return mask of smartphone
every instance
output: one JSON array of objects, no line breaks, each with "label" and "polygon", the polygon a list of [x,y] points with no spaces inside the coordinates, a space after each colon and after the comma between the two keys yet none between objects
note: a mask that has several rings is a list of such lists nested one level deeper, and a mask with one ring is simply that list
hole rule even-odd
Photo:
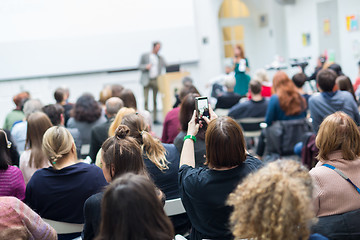
[{"label": "smartphone", "polygon": [[195,105],[197,114],[197,118],[198,120],[203,118],[203,116],[210,118],[209,108],[208,99],[207,97],[196,97],[195,100]]}]

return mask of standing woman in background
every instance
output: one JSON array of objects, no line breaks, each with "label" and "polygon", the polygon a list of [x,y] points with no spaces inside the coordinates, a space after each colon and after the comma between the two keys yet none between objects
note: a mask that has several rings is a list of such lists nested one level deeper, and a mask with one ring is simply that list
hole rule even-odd
[{"label": "standing woman in background", "polygon": [[240,45],[236,45],[234,49],[234,69],[236,81],[236,86],[235,84],[234,92],[239,94],[243,96],[248,92],[248,87],[250,80],[250,76],[246,74],[250,71],[249,68],[248,60],[245,58],[245,54],[242,46]]}]

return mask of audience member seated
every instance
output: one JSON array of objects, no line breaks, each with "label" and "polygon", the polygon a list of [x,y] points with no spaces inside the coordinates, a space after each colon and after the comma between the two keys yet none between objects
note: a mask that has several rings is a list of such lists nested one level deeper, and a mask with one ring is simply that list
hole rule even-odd
[{"label": "audience member seated", "polygon": [[[109,183],[124,173],[131,172],[136,174],[147,175],[146,169],[144,163],[140,146],[136,140],[129,136],[130,130],[126,125],[120,125],[117,129],[114,136],[108,138],[103,144],[101,150],[101,156],[102,168],[105,179]],[[82,238],[85,240],[94,239],[98,233],[100,228],[101,214],[101,203],[103,196],[103,191],[88,198],[85,203],[84,208],[84,213],[85,223]]]},{"label": "audience member seated", "polygon": [[[353,184],[360,187],[360,176],[358,173],[360,170],[360,133],[354,121],[346,114],[342,112],[337,112],[327,117],[326,117],[320,126],[318,134],[316,138],[316,145],[319,149],[318,162],[316,166],[310,172],[316,185],[314,192],[315,201],[314,202],[314,208],[315,212],[318,217],[326,216],[348,212],[353,210],[360,209],[359,190]],[[348,179],[345,178],[347,175]]]},{"label": "audience member seated", "polygon": [[324,69],[319,72],[317,76],[317,85],[320,92],[312,95],[309,100],[309,107],[312,119],[312,124],[314,132],[317,133],[320,125],[324,118],[329,115],[337,111],[342,111],[349,115],[355,122],[358,126],[360,123],[360,118],[359,113],[356,102],[350,92],[344,91],[334,91],[337,76],[334,71],[328,69]]},{"label": "audience member seated", "polygon": [[25,151],[25,146],[27,134],[27,119],[31,113],[40,112],[43,106],[41,102],[39,100],[35,99],[30,99],[24,103],[24,107],[23,110],[25,115],[25,119],[22,121],[14,125],[11,131],[11,135],[18,150],[20,154]]},{"label": "audience member seated", "polygon": [[318,234],[310,235],[310,231],[309,226],[316,222],[315,215],[311,207],[311,201],[312,181],[307,169],[298,162],[291,160],[278,160],[267,165],[255,173],[248,176],[242,183],[238,185],[234,192],[230,194],[227,203],[234,208],[230,218],[230,222],[233,234],[236,239],[262,239],[266,240],[291,239],[295,240],[299,239],[322,240],[328,239]]},{"label": "audience member seated", "polygon": [[[182,150],[184,142],[184,138],[188,129],[188,123],[191,119],[193,113],[195,109],[195,98],[201,95],[194,93],[190,93],[184,98],[180,108],[179,117],[181,128],[181,132],[175,137],[174,144],[180,154]],[[194,145],[195,145],[195,166],[198,167],[203,166],[205,161],[206,148],[205,143],[205,129],[202,127],[196,135],[197,140]]]},{"label": "audience member seated", "polygon": [[329,65],[327,69],[333,70],[337,75],[337,76],[341,76],[345,75],[343,74],[341,66],[338,64],[334,63],[330,65],[330,67]]},{"label": "audience member seated", "polygon": [[[59,222],[82,224],[84,223],[83,209],[86,199],[96,193],[101,191],[107,184],[101,169],[96,166],[81,162],[77,160],[75,143],[70,133],[66,128],[60,126],[56,126],[47,130],[44,135],[42,147],[46,156],[51,164],[51,167],[38,170],[34,174],[27,186],[25,202],[43,218]],[[80,236],[80,232],[69,234],[59,234],[59,240],[66,239],[72,239]]]},{"label": "audience member seated", "polygon": [[4,129],[2,130],[6,133],[8,141],[11,142],[9,149],[9,152],[11,160],[10,165],[19,166],[19,160],[20,156],[18,150],[17,152],[17,147],[15,143],[14,145],[14,141],[11,135],[10,131]]},{"label": "audience member seated", "polygon": [[27,125],[26,150],[21,154],[19,167],[22,172],[26,184],[29,182],[35,171],[42,168],[49,167],[50,165],[45,154],[43,152],[42,147],[43,135],[52,125],[51,121],[45,113],[41,112],[36,112],[31,114],[28,118]]},{"label": "audience member seated", "polygon": [[338,76],[336,79],[336,83],[338,90],[342,91],[346,91],[350,92],[356,102],[358,102],[357,101],[354,90],[351,80],[347,76],[343,75],[342,76]]},{"label": "audience member seated", "polygon": [[[185,76],[182,80],[182,88],[180,89],[184,89],[192,87],[196,89],[194,85],[193,84],[193,79],[191,77],[187,76]],[[181,96],[180,98],[181,91],[178,95],[177,90],[178,90],[176,87],[175,92],[175,97],[176,101],[174,105],[173,104],[173,108],[175,108],[179,107],[179,106],[181,102]]]},{"label": "audience member seated", "polygon": [[[45,114],[49,117],[53,126],[64,126],[65,124],[64,109],[60,104],[51,104],[44,106],[42,109]],[[76,128],[67,128],[67,129],[71,134],[74,139],[77,151],[77,155],[80,156],[80,150],[82,146],[82,142],[79,130]]]},{"label": "audience member seated", "polygon": [[30,96],[28,92],[22,92],[13,97],[13,102],[15,103],[16,107],[16,108],[6,115],[5,121],[4,122],[3,129],[8,130],[10,131],[14,123],[21,121],[25,118],[25,116],[22,110],[23,105],[22,105],[24,100],[30,98]]},{"label": "audience member seated", "polygon": [[181,102],[187,94],[191,93],[195,93],[199,94],[198,90],[192,85],[188,86],[184,86],[181,90],[178,96],[179,100],[179,104],[174,108],[168,112],[166,116],[163,124],[163,128],[161,141],[164,143],[173,143],[175,138],[179,133],[181,128],[180,124],[179,115],[180,110]]},{"label": "audience member seated", "polygon": [[91,140],[91,133],[90,129],[94,126],[106,122],[105,116],[102,116],[102,109],[98,102],[94,98],[91,94],[83,94],[77,101],[72,111],[72,116],[67,123],[67,127],[72,128],[76,128],[79,130],[82,140],[82,145],[90,144]]},{"label": "audience member seated", "polygon": [[170,220],[165,214],[163,207],[157,196],[154,185],[144,176],[127,173],[114,181],[105,191],[102,206],[100,232],[96,240],[115,239],[136,239],[159,240],[169,240],[174,239],[174,231]]},{"label": "audience member seated", "polygon": [[91,139],[90,150],[89,155],[92,160],[93,164],[95,162],[96,158],[96,156],[104,141],[108,138],[108,134],[109,128],[111,124],[114,120],[117,113],[124,105],[123,101],[120,98],[116,97],[111,97],[106,101],[105,106],[105,113],[107,118],[107,122],[97,125],[93,126],[91,130]]},{"label": "audience member seated", "polygon": [[296,87],[299,93],[305,98],[307,103],[310,97],[310,95],[303,90],[303,87],[308,77],[303,73],[296,73],[292,78],[292,80]]},{"label": "audience member seated", "polygon": [[74,106],[74,104],[70,103],[68,103],[69,93],[69,89],[61,87],[59,88],[57,88],[54,93],[54,97],[56,101],[56,103],[61,105],[64,109],[64,125],[67,126],[67,123],[71,116],[70,116],[71,111]]},{"label": "audience member seated", "polygon": [[12,143],[8,140],[6,132],[0,128],[0,196],[13,196],[23,201],[25,198],[25,184],[23,176],[20,170],[16,166],[11,166],[11,157],[10,148]]},{"label": "audience member seated", "polygon": [[120,98],[121,94],[120,96],[121,92],[125,89],[124,88],[122,85],[118,84],[113,84],[112,86],[111,84],[112,97],[118,97]]},{"label": "audience member seated", "polygon": [[50,240],[57,240],[57,234],[53,228],[43,221],[41,217],[32,210],[24,203],[18,199],[14,197],[0,197],[0,239],[6,240],[15,239],[19,240],[22,239]]},{"label": "audience member seated", "polygon": [[[266,98],[271,97],[272,93],[272,85],[270,81],[269,80],[267,73],[265,69],[258,69],[255,73],[253,77],[253,80],[259,81],[261,84],[261,96]],[[252,97],[252,95],[250,90],[249,88],[248,97],[250,100]]]},{"label": "audience member seated", "polygon": [[267,109],[268,104],[268,100],[262,97],[261,93],[261,89],[262,87],[260,82],[255,80],[251,80],[249,84],[249,87],[252,97],[249,101],[240,102],[235,105],[231,108],[230,109],[228,115],[229,116],[235,119],[250,118],[254,118],[265,117]]},{"label": "audience member seated", "polygon": [[107,86],[109,85],[105,86],[104,87],[100,92],[99,97],[99,102],[101,105],[104,112],[106,109],[106,101],[112,97],[112,91],[111,86]]},{"label": "audience member seated", "polygon": [[225,109],[229,109],[230,108],[239,102],[241,95],[238,94],[234,92],[235,82],[236,84],[235,78],[232,76],[227,76],[224,83],[227,91],[220,96],[218,97],[217,102],[215,108]]},{"label": "audience member seated", "polygon": [[[148,131],[148,127],[143,117],[139,114],[131,114],[123,117],[122,124],[128,126],[130,129],[130,136],[136,139],[143,150],[144,161],[151,179],[153,180],[155,184],[165,195],[167,200],[179,198],[178,175],[180,157],[176,147],[172,144],[161,144],[161,142],[150,135]],[[172,219],[176,233],[180,233],[185,234],[189,229],[189,221],[186,214],[182,214],[181,216],[174,216]]]},{"label": "audience member seated", "polygon": [[273,82],[273,87],[275,94],[271,96],[268,106],[265,121],[269,127],[274,121],[285,120],[302,119],[306,117],[306,112],[307,106],[305,98],[300,95],[297,90],[295,85],[289,78],[285,72],[279,71],[274,75]]},{"label": "audience member seated", "polygon": [[190,236],[190,240],[213,239],[233,239],[231,232],[228,225],[228,220],[232,210],[231,207],[224,205],[228,196],[235,188],[238,183],[250,173],[257,170],[262,164],[261,161],[247,154],[245,147],[245,142],[241,128],[235,121],[228,117],[221,117],[216,119],[216,115],[210,108],[211,123],[205,116],[204,119],[208,124],[206,132],[206,164],[209,168],[195,168],[194,148],[195,136],[199,130],[200,124],[196,122],[196,112],[194,111],[190,121],[181,156],[179,174],[179,185],[181,198],[192,225],[192,230]]}]

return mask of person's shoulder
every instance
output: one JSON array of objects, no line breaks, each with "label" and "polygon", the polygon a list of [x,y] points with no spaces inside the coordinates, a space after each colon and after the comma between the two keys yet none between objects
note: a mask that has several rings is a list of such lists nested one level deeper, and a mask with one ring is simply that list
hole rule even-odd
[{"label": "person's shoulder", "polygon": [[244,164],[248,166],[250,168],[254,170],[259,168],[263,166],[263,162],[257,158],[249,154],[246,157],[246,161],[245,159]]},{"label": "person's shoulder", "polygon": [[342,91],[338,90],[336,94],[337,96],[338,94],[338,97],[342,98],[353,99],[353,97],[351,93],[347,91]]},{"label": "person's shoulder", "polygon": [[11,173],[12,176],[18,176],[20,173],[22,176],[22,172],[21,171],[18,167],[10,165],[9,166],[7,170],[10,174]]},{"label": "person's shoulder", "polygon": [[162,143],[163,147],[164,145],[165,150],[169,152],[170,154],[175,151],[177,152],[177,150],[174,144],[166,143]]},{"label": "person's shoulder", "polygon": [[98,192],[100,193],[97,193],[89,197],[85,202],[85,206],[90,209],[94,209],[92,208],[99,206],[100,208],[102,197],[103,199],[103,194],[105,193],[101,192]]},{"label": "person's shoulder", "polygon": [[312,93],[314,94],[310,95],[309,99],[309,103],[314,101],[318,101],[319,98],[321,98],[321,93],[319,92],[315,92],[317,93]]}]

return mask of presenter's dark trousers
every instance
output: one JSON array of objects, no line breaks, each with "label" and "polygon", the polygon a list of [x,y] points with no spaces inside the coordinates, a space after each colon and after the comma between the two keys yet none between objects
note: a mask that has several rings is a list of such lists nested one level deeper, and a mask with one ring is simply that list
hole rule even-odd
[{"label": "presenter's dark trousers", "polygon": [[152,78],[154,79],[150,79],[150,81],[148,85],[146,86],[144,86],[144,90],[145,106],[145,110],[148,110],[149,112],[148,105],[148,100],[149,90],[152,89],[153,93],[153,121],[157,121],[157,95],[158,89],[157,78]]}]

